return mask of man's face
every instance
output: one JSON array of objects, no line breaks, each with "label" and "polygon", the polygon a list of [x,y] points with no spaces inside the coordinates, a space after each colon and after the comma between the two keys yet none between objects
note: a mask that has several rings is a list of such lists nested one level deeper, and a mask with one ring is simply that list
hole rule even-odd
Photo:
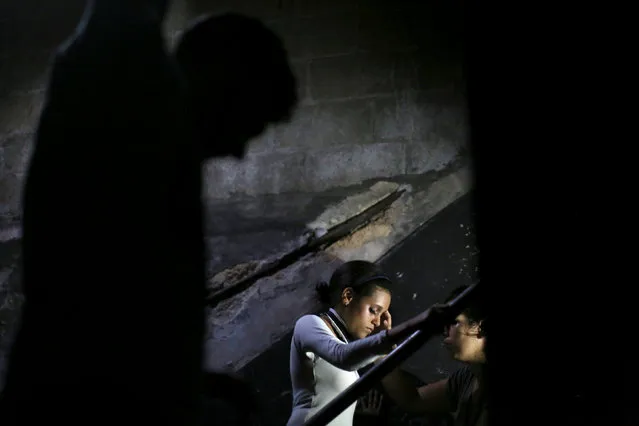
[{"label": "man's face", "polygon": [[459,361],[469,363],[474,363],[485,362],[485,351],[484,353],[485,342],[484,338],[479,335],[479,325],[471,323],[463,313],[456,317],[455,322],[446,329],[444,344],[451,352],[453,358]]}]

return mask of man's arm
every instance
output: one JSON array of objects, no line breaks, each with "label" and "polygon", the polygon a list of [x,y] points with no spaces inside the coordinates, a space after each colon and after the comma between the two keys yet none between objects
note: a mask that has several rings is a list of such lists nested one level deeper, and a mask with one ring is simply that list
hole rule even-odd
[{"label": "man's arm", "polygon": [[448,379],[443,379],[433,383],[416,388],[405,373],[399,369],[395,369],[381,381],[387,394],[399,407],[409,412],[420,413],[446,413],[451,411],[450,400],[448,394]]}]

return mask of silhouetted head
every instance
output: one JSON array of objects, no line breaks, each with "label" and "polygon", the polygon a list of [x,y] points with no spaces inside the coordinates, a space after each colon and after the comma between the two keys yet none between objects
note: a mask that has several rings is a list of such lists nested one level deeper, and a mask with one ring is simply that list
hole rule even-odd
[{"label": "silhouetted head", "polygon": [[[455,319],[454,323],[446,327],[444,343],[451,352],[454,358],[462,362],[479,364],[486,362],[486,346],[488,330],[487,315],[487,310],[483,299],[479,298],[473,298],[468,305]],[[469,286],[461,286],[452,291],[449,297],[446,301],[451,301],[463,292]]]},{"label": "silhouetted head", "polygon": [[388,311],[391,303],[391,293],[392,281],[381,270],[376,264],[366,261],[356,260],[345,263],[335,270],[328,283],[320,283],[317,288],[321,301],[328,306],[332,306],[337,311],[344,321],[349,332],[356,338],[363,338],[371,334],[374,329],[380,326],[382,315]]},{"label": "silhouetted head", "polygon": [[248,141],[263,132],[268,125],[288,120],[297,101],[296,81],[290,67],[285,49],[279,37],[256,19],[236,14],[226,14],[221,16],[201,18],[189,27],[178,42],[175,55],[188,83],[198,138],[203,146],[205,158],[227,156],[231,155],[240,158],[244,155]]}]

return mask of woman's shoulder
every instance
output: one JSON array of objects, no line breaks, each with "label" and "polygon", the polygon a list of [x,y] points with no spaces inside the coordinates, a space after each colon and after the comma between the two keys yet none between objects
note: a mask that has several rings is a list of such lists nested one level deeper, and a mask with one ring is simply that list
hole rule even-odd
[{"label": "woman's shoulder", "polygon": [[324,320],[318,315],[312,314],[308,314],[299,318],[296,322],[294,330],[294,334],[320,332],[325,333],[330,330],[328,326]]},{"label": "woman's shoulder", "polygon": [[308,342],[318,342],[334,336],[331,330],[324,320],[318,315],[308,314],[299,318],[296,322],[294,329],[292,340],[295,344],[300,344],[305,345],[310,343]]},{"label": "woman's shoulder", "polygon": [[324,322],[319,315],[313,314],[308,314],[301,316],[296,322],[295,328],[320,325]]}]

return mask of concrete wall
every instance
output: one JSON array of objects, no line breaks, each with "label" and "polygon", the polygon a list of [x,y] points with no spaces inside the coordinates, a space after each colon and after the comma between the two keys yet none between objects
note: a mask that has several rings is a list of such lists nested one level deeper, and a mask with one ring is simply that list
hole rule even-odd
[{"label": "concrete wall", "polygon": [[[236,194],[250,195],[313,191],[358,183],[365,179],[420,173],[445,167],[458,153],[464,142],[464,99],[461,93],[460,13],[450,1],[261,0],[203,1],[175,0],[166,26],[167,37],[174,41],[189,20],[205,12],[237,11],[261,18],[284,39],[299,85],[301,104],[291,123],[270,129],[253,143],[247,159],[240,164],[233,160],[212,162],[205,167],[207,197],[223,198]],[[48,62],[53,49],[72,32],[82,12],[84,1],[6,0],[0,6],[0,216],[5,223],[17,217],[21,190],[35,125],[42,105]]]}]

